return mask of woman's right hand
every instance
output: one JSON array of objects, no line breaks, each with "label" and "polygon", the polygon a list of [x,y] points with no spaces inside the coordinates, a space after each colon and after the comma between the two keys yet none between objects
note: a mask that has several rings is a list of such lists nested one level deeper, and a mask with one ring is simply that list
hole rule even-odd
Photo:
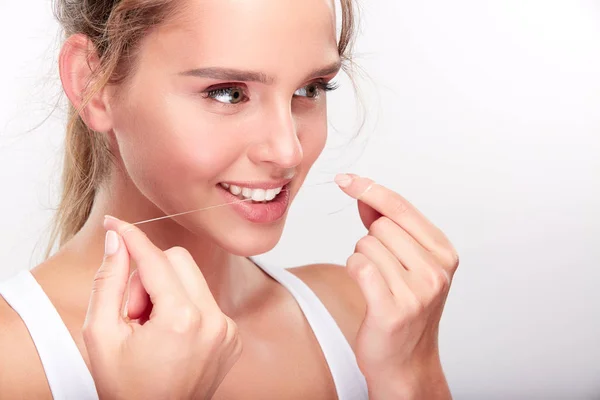
[{"label": "woman's right hand", "polygon": [[[200,270],[189,253],[183,248],[175,247],[163,252],[153,244],[139,228],[108,216],[103,224],[107,231],[105,258],[95,277],[89,306],[83,329],[83,336],[90,362],[91,371],[100,399],[210,399],[241,353],[242,347],[236,324],[221,311],[212,295]],[[130,259],[136,263],[137,268],[128,285]],[[123,316],[123,309],[128,310],[128,317]]]}]

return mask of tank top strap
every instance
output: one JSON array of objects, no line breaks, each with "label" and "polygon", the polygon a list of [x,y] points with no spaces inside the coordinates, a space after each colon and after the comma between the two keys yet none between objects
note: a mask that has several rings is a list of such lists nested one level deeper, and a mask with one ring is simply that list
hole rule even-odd
[{"label": "tank top strap", "polygon": [[0,283],[0,294],[17,313],[24,322],[32,339],[40,358],[54,399],[97,400],[98,396],[93,379],[74,340],[56,309],[31,272],[27,270],[19,273],[11,278]]},{"label": "tank top strap", "polygon": [[315,293],[300,279],[286,269],[270,266],[251,258],[254,263],[289,291],[295,299],[305,316],[319,343],[333,378],[339,400],[368,400],[368,393],[366,381],[358,366],[354,352],[334,319]]}]

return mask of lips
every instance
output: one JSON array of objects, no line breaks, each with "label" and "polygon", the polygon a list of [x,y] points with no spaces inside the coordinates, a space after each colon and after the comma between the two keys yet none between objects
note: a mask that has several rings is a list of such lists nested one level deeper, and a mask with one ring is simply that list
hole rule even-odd
[{"label": "lips", "polygon": [[228,207],[230,207],[241,217],[250,222],[258,224],[265,224],[277,222],[283,217],[288,209],[290,201],[290,194],[286,185],[271,201],[254,202],[250,200],[246,201],[240,200],[240,197],[236,196],[222,186],[218,185],[219,192],[224,196],[224,200],[228,203]]}]

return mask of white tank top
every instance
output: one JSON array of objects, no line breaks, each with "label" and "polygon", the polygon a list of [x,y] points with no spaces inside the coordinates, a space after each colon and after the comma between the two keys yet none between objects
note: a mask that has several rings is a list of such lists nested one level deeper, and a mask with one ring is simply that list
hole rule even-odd
[{"label": "white tank top", "polygon": [[[30,271],[22,271],[6,281],[0,283],[0,294],[19,315],[25,323],[39,355],[54,399],[83,400],[97,400],[98,397],[93,379],[70,333],[53,305]],[[289,291],[299,305],[314,333],[320,345],[333,378],[339,400],[363,400],[368,399],[366,380],[358,367],[355,356],[349,344],[333,318],[316,295],[304,282],[285,269],[265,266],[254,261],[257,265]]]}]

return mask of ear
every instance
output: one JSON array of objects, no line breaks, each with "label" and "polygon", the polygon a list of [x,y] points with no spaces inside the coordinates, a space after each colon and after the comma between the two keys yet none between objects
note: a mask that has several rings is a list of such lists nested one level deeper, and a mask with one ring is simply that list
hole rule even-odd
[{"label": "ear", "polygon": [[[98,55],[90,39],[82,34],[74,34],[67,39],[61,50],[59,58],[59,71],[63,88],[68,98],[75,108],[79,109],[88,93],[86,89],[93,86],[93,72],[100,64]],[[108,100],[108,90],[104,87],[94,95],[80,112],[80,116],[89,128],[97,132],[108,132],[112,127],[112,122]]]}]

